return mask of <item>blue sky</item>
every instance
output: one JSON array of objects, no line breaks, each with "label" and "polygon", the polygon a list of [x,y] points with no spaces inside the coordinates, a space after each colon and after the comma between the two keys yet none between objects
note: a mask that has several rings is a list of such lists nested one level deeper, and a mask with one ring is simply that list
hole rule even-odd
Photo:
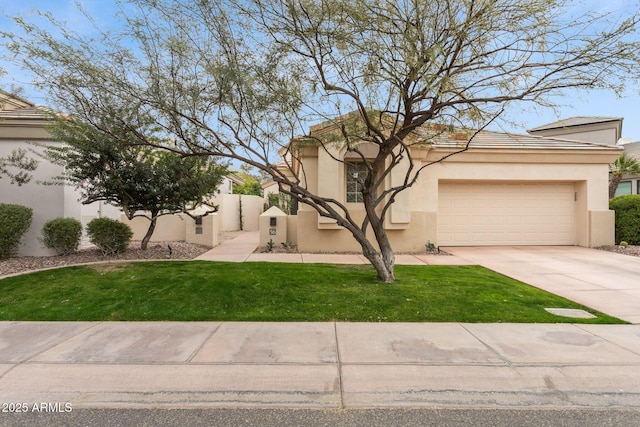
[{"label": "blue sky", "polygon": [[[531,111],[508,110],[508,116],[519,124],[513,127],[493,129],[523,133],[528,129],[561,119],[576,116],[594,116],[623,117],[623,137],[629,138],[633,141],[640,141],[640,87],[629,87],[623,98],[617,98],[614,94],[606,92],[568,92],[561,98],[555,100],[561,106],[555,111],[550,109]],[[77,0],[19,0],[10,2],[0,2],[0,22],[0,29],[11,31],[13,25],[4,15],[29,15],[33,9],[52,12],[59,18],[78,31],[91,31],[91,28],[75,6]],[[116,11],[115,0],[81,0],[81,4],[98,23],[107,27],[114,25],[113,17]],[[576,6],[577,10],[621,10],[630,14],[640,10],[640,2],[636,0],[584,0]],[[16,77],[14,83],[24,88],[24,97],[38,104],[46,104],[46,99],[29,86],[28,79],[21,78],[19,70],[7,64],[2,64],[9,74]],[[0,84],[7,82],[6,76]]]}]

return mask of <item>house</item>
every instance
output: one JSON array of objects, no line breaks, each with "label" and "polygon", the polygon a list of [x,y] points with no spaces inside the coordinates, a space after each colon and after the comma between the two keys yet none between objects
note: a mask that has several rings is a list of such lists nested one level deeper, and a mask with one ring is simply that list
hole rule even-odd
[{"label": "house", "polygon": [[[0,90],[0,157],[7,157],[13,150],[20,149],[28,150],[29,156],[39,162],[30,182],[21,186],[13,185],[8,178],[0,178],[0,202],[23,205],[33,209],[32,225],[21,240],[19,256],[40,256],[55,255],[54,251],[45,248],[40,239],[42,228],[47,221],[59,217],[71,217],[79,220],[84,228],[93,218],[106,217],[123,221],[134,230],[134,240],[141,240],[148,227],[148,221],[142,217],[129,222],[118,208],[102,202],[97,202],[85,205],[80,202],[80,194],[72,185],[45,185],[63,173],[63,167],[48,160],[41,155],[45,147],[59,145],[63,143],[51,141],[51,136],[47,129],[51,122],[51,111],[34,103]],[[179,215],[161,218],[151,241],[184,240],[214,247],[218,241],[218,232],[241,229],[257,230],[259,216],[263,209],[262,198],[257,196],[241,196],[232,194],[233,184],[243,183],[238,176],[231,174],[224,178],[218,189],[219,193],[212,202],[220,207],[219,214],[203,219],[203,224],[196,224],[193,219]],[[83,234],[81,247],[91,246],[87,235]]]},{"label": "house", "polygon": [[582,141],[608,145],[616,145],[621,138],[623,118],[617,117],[587,116],[578,116],[563,119],[531,129],[527,130],[528,134],[550,137],[555,137]]},{"label": "house", "polygon": [[[623,119],[618,117],[599,117],[581,116],[561,120],[532,129],[528,130],[529,133],[546,136],[560,137],[593,142],[601,144],[612,145],[617,145],[623,148],[625,153],[630,156],[640,160],[640,142],[631,142],[630,138],[621,138],[622,124]],[[624,176],[617,189],[615,196],[631,194],[640,194],[640,176],[628,176]]]},{"label": "house", "polygon": [[233,194],[233,185],[240,185],[244,182],[241,178],[236,175],[231,173],[224,177],[223,178],[221,183],[218,187],[217,194]]},{"label": "house", "polygon": [[[636,194],[640,194],[640,175],[624,175],[618,186],[615,196]],[[624,149],[624,153],[640,162],[640,141],[634,142],[629,142],[623,139],[623,141],[618,145]]]},{"label": "house", "polygon": [[[53,255],[54,252],[44,247],[40,240],[43,225],[51,219],[59,217],[71,217],[80,220],[84,227],[92,218],[103,217],[119,218],[119,211],[114,207],[98,202],[88,205],[82,205],[79,201],[79,192],[69,185],[44,185],[55,177],[61,175],[63,170],[62,166],[54,164],[41,156],[45,145],[57,145],[51,141],[47,127],[50,123],[50,111],[21,98],[0,90],[0,157],[5,157],[16,149],[25,149],[31,157],[39,162],[30,182],[21,186],[11,184],[7,177],[0,179],[0,202],[26,206],[33,209],[32,225],[22,239],[19,255],[26,256],[36,256]],[[89,244],[85,236],[82,243]]]},{"label": "house", "polygon": [[[608,166],[623,150],[615,145],[621,131],[622,119],[604,120],[594,122],[587,120],[570,121],[571,132],[566,132],[567,126],[533,128],[528,135],[483,131],[475,136],[469,150],[426,167],[416,184],[399,195],[391,207],[385,226],[395,252],[422,252],[429,243],[439,246],[513,245],[578,245],[587,247],[614,244],[614,212],[608,209]],[[363,205],[351,182],[357,163],[349,161],[349,153],[338,145],[331,144],[321,148],[316,144],[303,144],[297,154],[309,191],[344,202],[353,217],[364,218]],[[296,224],[296,243],[301,252],[339,252],[360,251],[359,246],[349,233],[329,218],[320,217],[310,206],[299,205]],[[467,135],[456,131],[439,133],[437,137],[429,137],[429,126],[414,131],[416,140],[423,139],[426,143],[411,149],[415,168],[438,160],[458,150],[466,141]],[[328,122],[311,127],[311,136],[337,131],[338,125]],[[399,164],[398,173],[387,178],[394,185],[403,178],[407,165]],[[361,144],[361,150],[375,157],[377,146]],[[343,163],[333,159],[348,160]]]}]

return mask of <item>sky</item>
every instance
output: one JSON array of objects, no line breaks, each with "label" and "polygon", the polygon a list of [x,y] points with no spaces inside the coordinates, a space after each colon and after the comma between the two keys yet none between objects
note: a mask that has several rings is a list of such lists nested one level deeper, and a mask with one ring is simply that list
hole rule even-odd
[{"label": "sky", "polygon": [[[568,92],[562,97],[554,100],[561,106],[556,110],[549,109],[532,111],[507,110],[508,117],[518,123],[516,126],[494,128],[492,129],[520,133],[524,133],[529,129],[558,120],[576,116],[590,116],[623,117],[622,137],[635,141],[640,141],[640,87],[629,87],[622,98],[618,98],[612,93],[602,91],[594,92]],[[30,15],[34,10],[51,11],[58,18],[65,21],[77,31],[91,31],[91,28],[77,9],[75,0],[0,0],[0,31],[13,31],[13,23],[5,16]],[[29,85],[29,81],[20,70],[9,64],[1,64],[12,78],[6,76],[0,80],[0,87],[7,89],[7,85],[11,82],[24,89],[23,97],[37,104],[46,106],[46,99]],[[116,11],[115,0],[83,0],[79,2],[87,12],[96,19],[99,24],[107,27],[115,25],[113,17]],[[582,0],[582,5],[576,6],[582,10],[620,10],[630,14],[640,10],[640,0]],[[0,46],[0,55],[4,52]]]}]

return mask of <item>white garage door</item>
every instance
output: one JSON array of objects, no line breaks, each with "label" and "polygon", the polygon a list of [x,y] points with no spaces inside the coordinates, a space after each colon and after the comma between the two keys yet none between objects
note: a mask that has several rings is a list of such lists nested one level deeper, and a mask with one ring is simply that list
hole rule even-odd
[{"label": "white garage door", "polygon": [[501,184],[491,183],[439,183],[438,233],[438,245],[443,246],[505,245],[575,245],[575,234],[574,213],[575,205],[574,186],[570,183]]}]

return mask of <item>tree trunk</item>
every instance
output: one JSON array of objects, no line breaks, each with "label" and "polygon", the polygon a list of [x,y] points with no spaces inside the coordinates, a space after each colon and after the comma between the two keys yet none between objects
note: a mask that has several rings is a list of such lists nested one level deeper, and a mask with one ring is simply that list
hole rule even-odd
[{"label": "tree trunk", "polygon": [[[394,269],[395,265],[395,257],[388,236],[384,227],[384,220],[376,214],[374,201],[370,191],[363,194],[366,213],[380,251],[377,251],[366,238],[363,233],[363,239],[367,243],[367,247],[361,242],[363,249],[363,254],[372,264],[378,273],[377,278],[386,283],[391,283],[395,281]],[[373,176],[377,175],[374,164],[374,171]],[[370,177],[366,177],[368,182]]]},{"label": "tree trunk", "polygon": [[622,175],[620,174],[612,174],[609,183],[609,197],[610,199],[615,197],[615,194],[620,183],[622,179]]},{"label": "tree trunk", "polygon": [[371,252],[369,251],[363,251],[363,255],[369,260],[375,269],[377,273],[377,279],[383,282],[388,283],[393,283],[395,280],[394,269],[393,265],[395,261],[391,260],[391,263],[383,257],[384,256],[376,251]]},{"label": "tree trunk", "polygon": [[386,283],[391,283],[395,281],[394,269],[395,261],[395,257],[389,245],[386,248],[379,252],[375,249],[369,241],[365,239],[361,239],[357,238],[363,250],[363,255],[371,262],[377,273],[377,279]]},{"label": "tree trunk", "polygon": [[142,250],[146,250],[151,237],[154,231],[156,226],[157,216],[153,215],[148,229],[144,237],[141,242],[141,248]]}]

